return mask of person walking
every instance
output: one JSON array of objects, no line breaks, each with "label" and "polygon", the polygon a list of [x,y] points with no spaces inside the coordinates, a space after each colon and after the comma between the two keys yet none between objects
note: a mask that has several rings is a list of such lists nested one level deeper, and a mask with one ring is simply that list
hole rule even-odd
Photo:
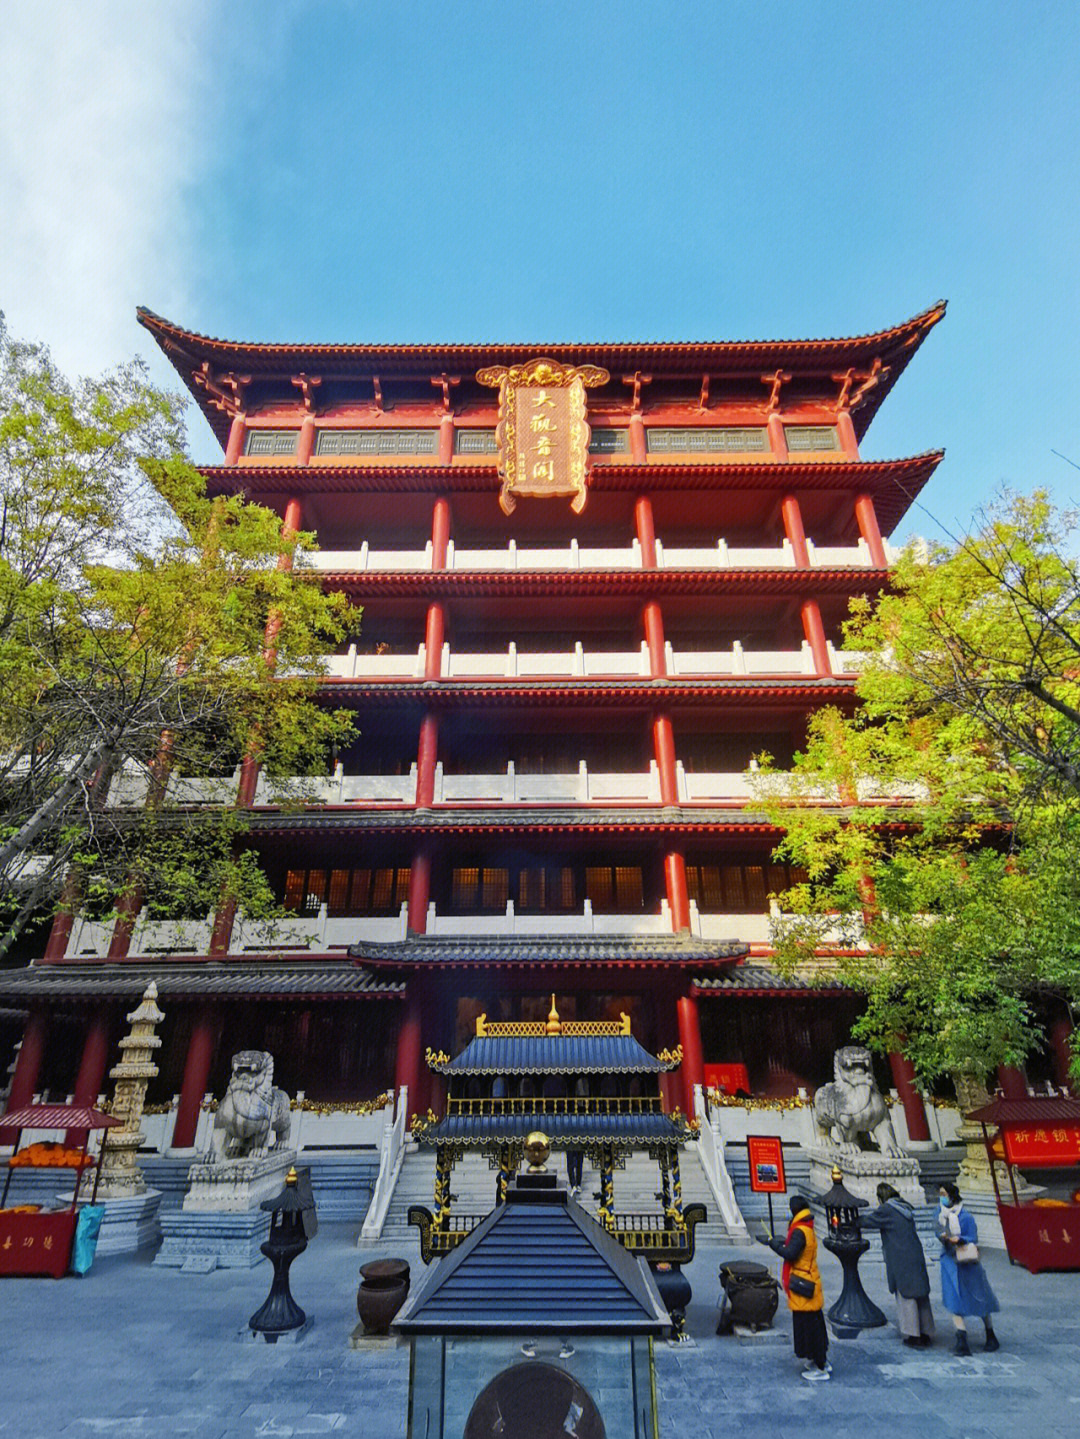
[{"label": "person walking", "polygon": [[898,1327],[905,1345],[912,1348],[927,1347],[933,1344],[934,1324],[930,1301],[930,1283],[922,1243],[916,1230],[914,1208],[890,1185],[883,1182],[877,1186],[878,1208],[859,1217],[860,1228],[880,1231],[888,1286],[896,1301]]},{"label": "person walking", "polygon": [[1000,1348],[990,1317],[1000,1306],[979,1259],[977,1225],[975,1219],[963,1205],[959,1189],[954,1183],[943,1183],[939,1191],[938,1233],[942,1246],[940,1266],[943,1305],[952,1315],[956,1327],[955,1354],[962,1356],[971,1355],[964,1316],[975,1315],[982,1319],[985,1329],[985,1350],[992,1353]]},{"label": "person walking", "polygon": [[758,1238],[784,1260],[781,1279],[792,1317],[794,1354],[806,1362],[802,1377],[811,1382],[827,1381],[831,1375],[831,1366],[827,1360],[828,1336],[823,1313],[824,1299],[820,1273],[816,1262],[817,1240],[809,1204],[801,1195],[792,1195],[789,1202],[792,1217],[785,1240],[769,1234]]}]

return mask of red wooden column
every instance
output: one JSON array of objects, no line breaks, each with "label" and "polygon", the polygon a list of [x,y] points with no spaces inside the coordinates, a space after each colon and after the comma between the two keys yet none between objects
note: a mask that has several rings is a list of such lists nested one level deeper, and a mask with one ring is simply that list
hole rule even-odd
[{"label": "red wooden column", "polygon": [[[90,1018],[85,1038],[80,1064],[74,1085],[73,1104],[93,1107],[102,1090],[109,1052],[110,1016],[105,1012],[100,1010]],[[87,1134],[85,1130],[71,1129],[66,1132],[65,1142],[70,1145],[82,1146]]]},{"label": "red wooden column", "polygon": [[315,419],[313,415],[308,415],[302,420],[298,438],[296,457],[297,465],[308,465],[313,455],[316,435],[315,430]]},{"label": "red wooden column", "polygon": [[225,456],[225,464],[235,466],[243,452],[246,430],[245,418],[243,414],[237,414],[232,418]]},{"label": "red wooden column", "polygon": [[1025,1073],[1021,1068],[1003,1065],[998,1065],[997,1074],[1003,1097],[1009,1099],[1028,1099],[1028,1088]]},{"label": "red wooden column", "polygon": [[767,430],[771,455],[774,461],[787,462],[789,458],[785,429],[781,417],[778,412],[772,411],[767,418]]},{"label": "red wooden column", "polygon": [[826,638],[819,603],[815,600],[805,600],[801,606],[801,613],[804,635],[810,646],[814,664],[815,673],[819,675],[828,675],[832,673]]},{"label": "red wooden column", "polygon": [[789,493],[781,501],[781,514],[784,526],[785,535],[791,546],[796,568],[805,569],[810,567],[809,556],[799,502],[795,495]]},{"label": "red wooden column", "polygon": [[632,463],[642,465],[647,464],[647,444],[643,417],[639,410],[630,414],[628,422],[629,440]]},{"label": "red wooden column", "polygon": [[868,494],[860,494],[855,501],[855,514],[861,537],[867,544],[874,567],[886,570],[889,566],[876,516],[876,512],[872,496]]},{"label": "red wooden column", "polygon": [[418,996],[410,994],[406,1001],[397,1040],[395,1068],[395,1092],[407,1085],[409,1094],[409,1114],[425,1112],[419,1107],[424,1076],[422,1046],[422,1005]]},{"label": "red wooden column", "polygon": [[429,844],[421,843],[414,852],[410,869],[408,897],[407,902],[407,931],[417,934],[426,934],[426,922],[431,886],[432,852]]},{"label": "red wooden column", "polygon": [[856,462],[860,459],[856,434],[850,412],[846,407],[838,411],[836,419],[836,427],[841,449],[848,460]]},{"label": "red wooden column", "polygon": [[64,960],[73,927],[80,888],[78,877],[74,871],[70,871],[65,879],[62,891],[60,904],[53,921],[41,963],[58,963]]},{"label": "red wooden column", "polygon": [[913,1142],[922,1143],[930,1142],[931,1137],[923,1099],[916,1086],[914,1068],[909,1059],[899,1051],[891,1051],[888,1056],[893,1079],[904,1110],[909,1139]]},{"label": "red wooden column", "polygon": [[689,1117],[693,1117],[694,1085],[704,1085],[703,1058],[697,998],[686,994],[677,1001],[679,1039],[683,1052],[682,1071],[684,1102],[684,1112]]},{"label": "red wooden column", "polygon": [[[49,1026],[47,1014],[41,1006],[34,1006],[30,1009],[13,1076],[7,1104],[7,1111],[13,1111],[32,1102],[42,1065]],[[0,1126],[0,1145],[9,1145],[15,1142],[15,1131]]]},{"label": "red wooden column", "polygon": [[656,568],[657,562],[654,518],[651,499],[648,495],[640,495],[635,502],[635,521],[636,535],[640,546],[643,568],[650,569]]},{"label": "red wooden column", "polygon": [[1070,1074],[1072,1055],[1071,1038],[1074,1026],[1070,1017],[1062,1016],[1051,1022],[1049,1033],[1054,1080],[1058,1086],[1071,1088],[1075,1093],[1077,1087]]},{"label": "red wooden column", "polygon": [[650,678],[664,678],[667,674],[665,638],[661,608],[658,601],[650,600],[643,605],[642,617],[644,633],[649,656]]},{"label": "red wooden column", "polygon": [[207,1006],[198,1011],[193,1022],[182,1081],[177,1116],[171,1143],[172,1149],[188,1149],[194,1146],[201,1102],[208,1089],[210,1073],[218,1041],[219,1027],[217,1015],[211,1007]]}]

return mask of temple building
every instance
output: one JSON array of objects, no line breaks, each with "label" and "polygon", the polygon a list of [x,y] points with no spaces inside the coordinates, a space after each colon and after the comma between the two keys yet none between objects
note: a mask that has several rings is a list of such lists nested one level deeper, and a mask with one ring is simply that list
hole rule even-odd
[{"label": "temple building", "polygon": [[326,702],[355,710],[358,737],[313,784],[319,802],[291,809],[252,766],[239,767],[230,796],[253,813],[248,839],[291,915],[268,939],[226,910],[184,928],[147,918],[111,929],[83,916],[58,915],[43,953],[28,969],[6,973],[0,1002],[28,1012],[11,1102],[44,1088],[96,1096],[122,1010],[154,978],[166,1016],[158,1092],[181,1095],[174,1144],[191,1144],[201,1095],[222,1088],[230,1052],[265,1047],[276,1057],[276,1083],[329,1103],[408,1085],[411,1111],[441,1100],[425,1051],[461,1054],[482,1016],[495,1023],[543,1021],[556,994],[563,1021],[629,1021],[633,1037],[652,1054],[681,1045],[683,1065],[667,1086],[667,1103],[681,1106],[716,1065],[753,1094],[780,1095],[822,1081],[859,1008],[856,996],[781,979],[770,967],[770,906],[798,876],[771,857],[778,835],[757,811],[747,774],[763,751],[783,765],[803,741],[808,716],[821,704],[851,706],[861,656],[839,649],[850,597],[879,591],[894,557],[887,540],[936,468],[941,452],[870,462],[859,454],[870,421],[945,308],[941,303],[891,329],[850,339],[677,344],[395,345],[237,343],[194,334],[144,310],[138,316],[197,400],[225,454],[204,472],[209,494],[241,492],[278,512],[286,528],[314,531],[320,549],[300,557],[313,582],[343,590],[364,610],[359,641],[326,658]]}]

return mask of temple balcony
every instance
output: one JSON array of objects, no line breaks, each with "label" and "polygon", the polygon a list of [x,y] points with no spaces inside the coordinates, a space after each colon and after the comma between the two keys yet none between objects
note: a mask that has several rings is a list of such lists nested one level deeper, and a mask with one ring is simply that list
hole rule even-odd
[{"label": "temple balcony", "polygon": [[[505,547],[457,548],[452,540],[447,545],[446,571],[461,572],[640,570],[643,566],[640,544],[636,538],[627,546],[581,546],[574,538],[565,546],[521,546],[511,539]],[[730,546],[723,538],[709,546],[669,546],[656,540],[656,567],[663,570],[770,569],[796,568],[794,555],[789,540],[772,546]],[[422,549],[375,549],[365,541],[357,549],[302,551],[296,557],[297,568],[329,573],[423,572],[433,569],[433,550],[430,540]],[[852,545],[819,546],[807,539],[807,549],[811,569],[873,568],[869,548],[863,539]],[[885,543],[885,554],[892,565],[900,551]]]},{"label": "temple balcony", "polygon": [[445,774],[441,761],[436,767],[434,803],[439,804],[472,803],[608,803],[620,800],[659,804],[661,799],[659,773],[656,761],[651,762],[648,771],[616,773],[591,772],[585,761],[580,761],[576,771],[552,774],[521,773],[510,760],[505,771],[493,774]]},{"label": "temple balcony", "polygon": [[[448,644],[443,645],[441,671],[442,679],[647,678],[650,673],[648,649],[644,643],[631,650],[589,650],[579,641],[569,650],[549,652],[527,650],[511,642],[505,651],[487,652],[454,651]],[[716,676],[756,676],[815,675],[816,671],[810,646],[805,640],[797,650],[751,650],[736,642],[729,649],[684,651],[666,643],[667,671],[671,678],[706,678]],[[352,645],[345,654],[326,656],[326,674],[333,679],[412,680],[424,679],[426,652],[422,643],[417,651],[400,654],[362,654]],[[866,660],[863,653],[837,650],[828,644],[833,674],[858,674]]]},{"label": "temple balcony", "polygon": [[623,936],[634,937],[669,936],[673,933],[670,909],[665,898],[660,901],[658,912],[614,913],[596,913],[587,898],[580,913],[517,913],[513,901],[508,901],[504,913],[458,915],[438,913],[434,902],[428,906],[426,934],[438,937],[483,938],[505,938],[515,936]]},{"label": "temple balcony", "polygon": [[338,763],[332,776],[315,777],[275,778],[260,772],[253,801],[255,806],[275,806],[298,802],[317,805],[371,804],[378,803],[412,804],[416,799],[417,767],[415,761],[404,775],[383,775],[345,774],[342,764]]},{"label": "temple balcony", "polygon": [[[230,776],[200,777],[171,773],[168,778],[162,802],[170,806],[217,806],[231,804],[236,798],[240,777],[240,765]],[[113,781],[109,791],[108,807],[127,808],[141,807],[146,803],[151,784],[151,777],[146,768],[129,761],[123,765]]]},{"label": "temple balcony", "polygon": [[[214,916],[181,920],[149,919],[140,914],[133,929],[128,951],[130,957],[146,957],[188,954],[206,954],[209,948]],[[94,921],[80,914],[75,917],[65,956],[67,960],[94,958],[100,960],[107,959],[115,928],[114,922]]]}]

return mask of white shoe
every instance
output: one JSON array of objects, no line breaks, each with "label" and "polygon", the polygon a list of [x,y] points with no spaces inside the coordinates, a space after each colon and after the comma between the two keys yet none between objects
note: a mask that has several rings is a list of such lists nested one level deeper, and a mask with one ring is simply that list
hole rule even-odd
[{"label": "white shoe", "polygon": [[819,1369],[815,1367],[804,1370],[802,1376],[806,1380],[811,1383],[827,1381],[831,1379],[832,1367],[828,1363],[824,1369]]}]

